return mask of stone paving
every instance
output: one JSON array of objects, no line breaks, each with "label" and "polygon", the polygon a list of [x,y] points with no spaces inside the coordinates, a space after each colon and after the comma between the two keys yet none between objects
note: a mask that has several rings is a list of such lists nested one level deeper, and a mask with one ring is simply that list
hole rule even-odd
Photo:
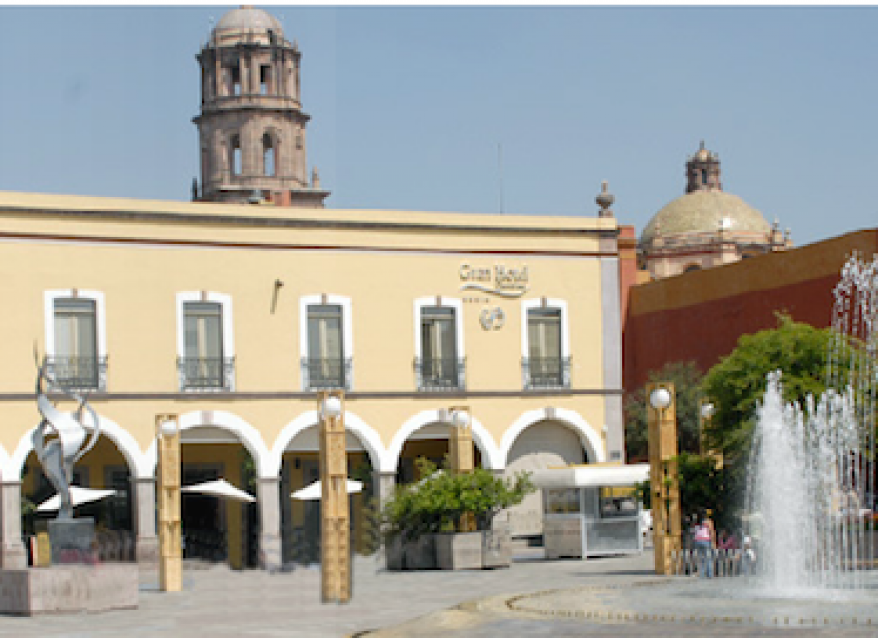
[{"label": "stone paving", "polygon": [[[633,557],[584,561],[554,561],[528,560],[514,563],[510,569],[490,571],[389,573],[378,569],[375,559],[357,559],[354,571],[354,598],[349,605],[322,605],[319,601],[319,570],[301,568],[289,573],[273,574],[257,571],[231,571],[222,566],[184,571],[184,592],[170,595],[156,591],[156,573],[143,572],[139,610],[32,618],[0,617],[0,636],[263,636],[368,636],[372,638],[443,637],[620,635],[624,636],[695,635],[804,635],[878,636],[878,626],[866,626],[866,607],[854,609],[848,602],[838,607],[833,622],[824,626],[772,625],[772,602],[764,606],[768,611],[758,620],[722,620],[734,611],[734,601],[722,591],[720,581],[705,583],[690,579],[662,579],[651,573],[652,554]],[[660,620],[656,611],[671,600],[678,611],[674,619]]]}]

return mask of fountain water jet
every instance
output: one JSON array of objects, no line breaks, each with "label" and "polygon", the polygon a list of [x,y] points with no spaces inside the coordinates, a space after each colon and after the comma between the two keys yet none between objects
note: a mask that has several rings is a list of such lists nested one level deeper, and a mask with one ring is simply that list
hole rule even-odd
[{"label": "fountain water jet", "polygon": [[754,434],[748,489],[748,509],[757,515],[760,546],[758,587],[768,594],[784,596],[808,595],[816,590],[865,587],[863,567],[873,568],[875,557],[871,528],[871,510],[876,490],[874,477],[876,410],[878,319],[878,256],[869,264],[855,256],[847,262],[835,291],[832,338],[827,367],[827,391],[817,402],[810,396],[804,407],[783,402],[780,372],[768,374],[768,384]]}]

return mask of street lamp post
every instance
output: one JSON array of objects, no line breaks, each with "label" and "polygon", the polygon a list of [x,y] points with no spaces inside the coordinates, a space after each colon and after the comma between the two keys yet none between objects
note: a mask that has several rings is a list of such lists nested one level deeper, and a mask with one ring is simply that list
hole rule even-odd
[{"label": "street lamp post", "polygon": [[168,592],[182,591],[181,523],[181,498],[180,494],[181,480],[180,436],[177,414],[160,414],[155,417],[157,454],[159,541],[159,552],[160,590]]},{"label": "street lamp post", "polygon": [[647,385],[648,407],[648,431],[655,566],[656,573],[666,575],[671,572],[671,553],[681,549],[681,521],[679,483],[677,461],[677,437],[676,406],[674,388],[672,383],[652,383]]},{"label": "street lamp post", "polygon": [[344,393],[340,390],[320,393],[320,415],[321,419],[320,442],[320,475],[322,492],[321,505],[321,586],[323,602],[348,603],[351,597],[351,577],[349,511],[347,488],[347,467],[344,413]]},{"label": "street lamp post", "polygon": [[[699,408],[699,454],[705,455],[703,448],[703,433],[705,425],[709,425],[715,412],[715,408],[714,404],[705,399],[702,399]],[[714,460],[714,464],[717,469],[721,469],[723,465],[723,457],[721,452],[718,452],[713,449],[708,449],[705,454]]]},{"label": "street lamp post", "polygon": [[[449,461],[451,470],[455,473],[471,473],[474,468],[474,458],[470,411],[468,407],[459,406],[451,408],[450,412],[452,425],[450,438]],[[476,522],[474,516],[470,511],[462,515],[460,522],[460,532],[476,531]]]}]

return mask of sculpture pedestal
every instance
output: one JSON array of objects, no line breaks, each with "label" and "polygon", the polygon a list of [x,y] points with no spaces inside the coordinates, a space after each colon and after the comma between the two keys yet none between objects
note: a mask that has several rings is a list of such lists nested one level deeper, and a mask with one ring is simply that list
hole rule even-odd
[{"label": "sculpture pedestal", "polygon": [[136,564],[117,563],[94,566],[78,565],[64,565],[47,568],[36,568],[16,570],[0,570],[0,614],[24,615],[29,616],[53,613],[75,613],[137,608],[139,592],[139,571]]},{"label": "sculpture pedestal", "polygon": [[95,540],[95,526],[93,518],[73,518],[71,519],[56,519],[48,521],[48,531],[51,550],[51,561],[53,565],[72,564],[92,564],[97,558],[93,545]]}]

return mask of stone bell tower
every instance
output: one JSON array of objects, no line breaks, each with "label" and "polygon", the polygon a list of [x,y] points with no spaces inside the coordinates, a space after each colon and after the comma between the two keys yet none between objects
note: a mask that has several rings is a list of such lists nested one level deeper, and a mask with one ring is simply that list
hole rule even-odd
[{"label": "stone bell tower", "polygon": [[201,180],[193,182],[192,201],[255,203],[266,201],[282,206],[321,207],[329,192],[321,189],[315,168],[309,178],[306,154],[306,126],[310,117],[302,110],[300,78],[300,53],[297,46],[286,39],[279,21],[263,10],[244,5],[225,14],[212,31],[208,41],[196,57],[201,67],[201,111],[193,120],[199,131]]},{"label": "stone bell tower", "polygon": [[705,191],[717,190],[722,191],[720,162],[717,154],[711,152],[705,148],[704,141],[701,141],[699,149],[686,163],[687,185],[686,192]]}]

